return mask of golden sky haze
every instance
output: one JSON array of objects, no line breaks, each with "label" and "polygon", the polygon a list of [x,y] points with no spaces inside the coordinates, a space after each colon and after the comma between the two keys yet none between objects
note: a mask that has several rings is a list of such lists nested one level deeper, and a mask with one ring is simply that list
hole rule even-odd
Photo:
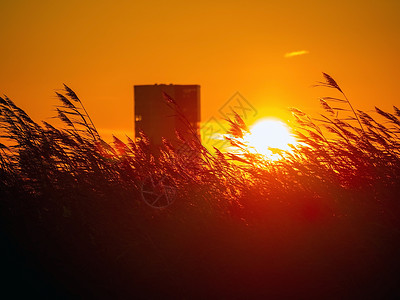
[{"label": "golden sky haze", "polygon": [[[1,20],[0,35],[2,43],[0,49],[0,93],[7,95],[38,121],[53,116],[52,109],[56,102],[54,91],[66,83],[80,96],[98,128],[102,128],[106,134],[123,131],[133,136],[133,85],[161,83],[201,84],[202,120],[218,115],[218,110],[237,90],[256,108],[260,117],[271,115],[286,118],[285,108],[293,106],[309,111],[319,111],[317,97],[331,94],[331,90],[310,87],[322,78],[321,72],[326,72],[337,80],[357,108],[369,110],[375,105],[390,109],[392,104],[400,105],[397,88],[400,77],[400,1],[236,1],[70,1],[61,3],[57,1],[16,1],[0,1]],[[308,55],[299,55],[286,58],[286,54],[306,50]]]}]

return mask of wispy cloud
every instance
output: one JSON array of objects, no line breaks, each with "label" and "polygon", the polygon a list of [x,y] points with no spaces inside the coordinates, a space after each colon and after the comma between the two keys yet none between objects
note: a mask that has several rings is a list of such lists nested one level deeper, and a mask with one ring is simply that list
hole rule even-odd
[{"label": "wispy cloud", "polygon": [[309,51],[305,50],[300,50],[302,51],[298,51],[290,52],[285,54],[285,57],[288,58],[292,57],[297,56],[308,54],[309,54]]}]

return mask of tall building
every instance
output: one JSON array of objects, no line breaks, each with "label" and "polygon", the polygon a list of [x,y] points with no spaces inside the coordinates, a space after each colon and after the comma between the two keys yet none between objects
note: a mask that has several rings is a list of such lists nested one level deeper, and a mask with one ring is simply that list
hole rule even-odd
[{"label": "tall building", "polygon": [[185,117],[196,131],[199,139],[200,113],[200,85],[174,85],[157,84],[153,85],[138,85],[134,86],[135,119],[135,134],[137,138],[141,130],[149,137],[153,150],[162,144],[162,136],[173,144],[177,145],[177,140],[175,131],[178,131],[185,139],[192,139],[193,137],[188,131],[187,125],[177,116],[177,112],[167,104],[167,102],[163,96],[163,92],[170,96],[176,103]]}]

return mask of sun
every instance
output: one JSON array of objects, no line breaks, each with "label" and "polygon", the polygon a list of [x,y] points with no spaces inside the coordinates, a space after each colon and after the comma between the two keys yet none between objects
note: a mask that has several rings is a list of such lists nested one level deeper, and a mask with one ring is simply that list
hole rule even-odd
[{"label": "sun", "polygon": [[292,134],[291,135],[290,129],[286,124],[281,121],[277,119],[269,118],[263,118],[258,121],[250,127],[249,132],[244,138],[248,145],[251,152],[262,154],[273,160],[279,159],[281,156],[275,153],[274,149],[289,151],[292,149],[288,144],[296,145],[296,140]]}]

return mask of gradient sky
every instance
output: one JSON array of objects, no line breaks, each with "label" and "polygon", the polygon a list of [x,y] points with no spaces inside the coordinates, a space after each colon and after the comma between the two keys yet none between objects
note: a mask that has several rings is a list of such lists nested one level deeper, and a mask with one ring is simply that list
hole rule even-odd
[{"label": "gradient sky", "polygon": [[322,78],[321,72],[326,72],[335,78],[357,108],[368,110],[377,105],[385,109],[391,109],[391,105],[400,105],[398,90],[400,78],[400,0],[328,1],[254,1],[117,1],[38,1],[2,0],[0,4],[1,19],[0,34],[0,93],[8,96],[24,109],[37,121],[44,119],[48,121],[56,102],[54,91],[66,83],[80,96],[96,125],[104,134],[125,132],[133,136],[133,85],[161,83],[200,84],[202,97],[202,119],[206,120],[212,116],[219,117],[218,110],[237,90],[259,111],[257,117],[274,116],[287,118],[286,108],[293,106],[312,112],[319,112],[318,96],[331,95],[331,90],[310,87]]}]

